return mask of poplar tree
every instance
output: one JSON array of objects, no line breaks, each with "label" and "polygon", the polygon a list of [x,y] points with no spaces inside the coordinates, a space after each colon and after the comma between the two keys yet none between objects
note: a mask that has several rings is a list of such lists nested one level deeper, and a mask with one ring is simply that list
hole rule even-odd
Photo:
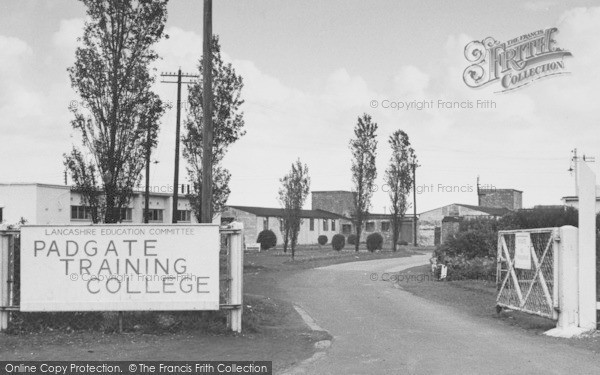
[{"label": "poplar tree", "polygon": [[410,143],[408,135],[403,130],[396,130],[389,138],[388,142],[392,150],[392,154],[390,159],[390,163],[385,173],[385,182],[389,189],[388,194],[390,199],[391,205],[392,241],[392,250],[396,251],[402,222],[410,204],[409,195],[413,187],[414,182],[411,170],[411,163],[415,157],[414,151]]},{"label": "poplar tree", "polygon": [[353,217],[355,225],[356,241],[354,250],[358,252],[363,223],[365,222],[368,216],[375,178],[377,177],[376,164],[377,142],[376,138],[377,124],[373,122],[371,116],[365,113],[361,118],[360,116],[354,129],[354,134],[355,138],[350,141],[350,149],[352,153],[352,167],[351,165],[354,199],[354,210]]},{"label": "poplar tree", "polygon": [[72,127],[81,133],[83,151],[74,145],[70,154],[64,154],[64,164],[71,172],[75,189],[81,193],[85,205],[90,208],[94,222],[114,223],[121,220],[121,208],[127,207],[135,188],[140,182],[147,147],[155,146],[161,116],[167,107],[151,89],[156,78],[151,74],[150,66],[158,57],[151,47],[164,36],[164,27],[167,16],[167,0],[81,0],[87,9],[87,20],[75,54],[75,63],[68,71],[72,87],[81,98],[82,106],[71,107],[74,118],[71,122]]}]

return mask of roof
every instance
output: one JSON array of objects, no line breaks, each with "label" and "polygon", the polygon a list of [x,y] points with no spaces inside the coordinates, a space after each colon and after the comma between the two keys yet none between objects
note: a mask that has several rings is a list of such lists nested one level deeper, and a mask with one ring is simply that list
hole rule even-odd
[{"label": "roof", "polygon": [[[387,220],[391,219],[392,215],[391,213],[384,214],[378,213],[380,214],[374,213],[369,213],[366,218],[368,220]],[[412,214],[405,214],[404,217],[405,220],[411,220],[411,222],[414,215]]]},{"label": "roof", "polygon": [[523,193],[523,191],[515,189],[509,188],[502,189],[494,188],[480,188],[479,190],[480,194],[482,192],[488,192],[507,191],[513,191],[521,193]]},{"label": "roof", "polygon": [[[20,182],[15,183],[0,183],[0,186],[31,186],[51,188],[55,189],[70,190],[77,193],[75,186],[71,185],[64,185],[44,183]],[[154,191],[152,190],[158,186],[151,186],[149,192],[150,196],[158,197],[157,196],[169,197],[173,196],[173,192],[162,192]],[[146,190],[142,189],[134,189],[133,192],[134,195],[144,195]],[[179,192],[179,199],[186,199],[186,194]],[[165,186],[159,186],[160,189]]]},{"label": "roof", "polygon": [[512,211],[506,208],[486,207],[482,206],[478,206],[463,204],[455,204],[457,205],[474,210],[475,210],[486,213],[493,216],[502,216],[510,212]]},{"label": "roof", "polygon": [[356,194],[351,191],[343,190],[326,190],[322,191],[311,191],[311,193],[343,193]]},{"label": "roof", "polygon": [[440,207],[426,211],[420,213],[419,215],[446,207],[453,205],[455,205],[463,207],[485,213],[492,216],[502,216],[510,212],[511,210],[504,208],[488,207],[471,205],[458,203],[451,204]]},{"label": "roof", "polygon": [[[284,213],[284,209],[280,208],[254,207],[256,206],[240,206],[228,205],[227,207],[250,213],[257,216],[266,217],[282,217]],[[328,211],[316,209],[318,210],[301,210],[300,216],[303,218],[314,218],[337,219],[348,219],[345,217]]]}]

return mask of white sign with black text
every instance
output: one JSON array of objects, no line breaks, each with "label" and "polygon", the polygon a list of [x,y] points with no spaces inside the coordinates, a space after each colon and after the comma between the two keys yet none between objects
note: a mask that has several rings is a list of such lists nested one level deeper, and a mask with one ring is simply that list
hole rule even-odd
[{"label": "white sign with black text", "polygon": [[515,268],[531,270],[531,240],[530,233],[515,233],[515,255],[514,259],[515,263]]},{"label": "white sign with black text", "polygon": [[150,310],[219,310],[219,259],[220,241],[219,226],[215,224],[185,225],[113,225],[25,226],[21,228],[21,311],[117,311]]}]

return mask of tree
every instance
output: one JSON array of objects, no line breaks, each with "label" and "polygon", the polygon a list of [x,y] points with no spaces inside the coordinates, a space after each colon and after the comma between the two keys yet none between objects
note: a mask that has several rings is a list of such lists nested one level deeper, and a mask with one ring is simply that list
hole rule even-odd
[{"label": "tree", "polygon": [[390,137],[388,142],[392,149],[392,153],[389,166],[385,173],[385,182],[389,189],[388,193],[391,203],[392,241],[392,250],[396,251],[402,221],[409,206],[409,194],[414,183],[411,171],[411,164],[415,157],[414,151],[410,144],[408,135],[403,130],[396,130]]},{"label": "tree", "polygon": [[287,246],[290,244],[292,259],[294,259],[298,236],[302,222],[301,215],[301,210],[308,196],[310,188],[310,179],[308,175],[308,167],[302,164],[299,159],[292,164],[290,172],[280,179],[281,185],[278,198],[284,212],[282,220],[282,224],[284,236],[284,252],[287,252]]},{"label": "tree", "polygon": [[86,205],[90,206],[93,218],[97,223],[103,215],[104,222],[113,223],[121,220],[120,210],[129,203],[135,186],[139,184],[142,170],[145,164],[145,152],[148,141],[155,145],[161,116],[167,107],[151,89],[154,79],[150,72],[149,65],[158,58],[151,46],[162,38],[167,15],[166,0],[81,0],[87,8],[88,19],[85,24],[83,36],[76,51],[76,62],[68,69],[71,85],[81,98],[85,112],[79,108],[70,108],[75,117],[70,124],[81,133],[84,152],[74,147],[70,154],[64,154],[64,164],[70,169],[76,190],[81,192]]},{"label": "tree", "polygon": [[356,236],[355,251],[359,251],[360,235],[361,235],[363,222],[367,219],[370,206],[370,200],[372,196],[374,182],[377,175],[375,160],[377,147],[376,132],[378,128],[377,124],[373,122],[371,116],[365,113],[359,118],[354,130],[355,138],[350,141],[350,147],[352,154],[352,177],[354,197],[354,219],[356,230]]},{"label": "tree", "polygon": [[[231,176],[229,171],[221,165],[223,159],[230,145],[235,142],[245,134],[243,114],[239,107],[245,102],[241,99],[241,91],[243,87],[243,81],[241,76],[237,75],[231,64],[223,62],[221,54],[218,36],[213,36],[212,45],[213,75],[213,134],[212,167],[213,182],[212,197],[212,210],[216,213],[221,211],[226,203],[230,193],[229,184]],[[200,222],[201,216],[202,165],[203,103],[203,83],[200,79],[190,87],[188,99],[189,105],[189,114],[185,123],[186,134],[183,138],[184,149],[183,154],[188,162],[188,175],[195,189],[188,196],[196,217]],[[202,57],[198,66],[200,78],[202,76],[203,68]]]}]

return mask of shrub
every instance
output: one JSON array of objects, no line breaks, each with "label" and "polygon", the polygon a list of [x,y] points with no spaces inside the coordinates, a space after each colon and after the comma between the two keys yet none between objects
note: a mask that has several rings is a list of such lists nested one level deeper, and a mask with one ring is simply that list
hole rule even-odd
[{"label": "shrub", "polygon": [[452,258],[458,256],[463,256],[467,259],[471,259],[480,256],[495,256],[497,251],[497,234],[493,231],[484,231],[470,230],[466,232],[460,232],[455,235],[450,237],[441,245],[436,249],[435,253],[440,263],[444,263],[447,258]]},{"label": "shrub", "polygon": [[468,259],[462,255],[451,258],[446,258],[447,274],[447,280],[462,280],[467,279],[482,280],[491,282],[495,282],[496,278],[496,261],[494,257],[485,256]]},{"label": "shrub", "polygon": [[339,234],[335,234],[332,239],[331,243],[334,250],[339,251],[343,249],[345,245],[345,238],[343,235]]},{"label": "shrub", "polygon": [[381,234],[379,233],[372,233],[366,238],[367,249],[372,252],[378,249],[382,249],[383,242],[383,238]]},{"label": "shrub", "polygon": [[256,242],[261,244],[261,250],[266,250],[270,248],[275,247],[277,243],[277,238],[273,231],[271,230],[264,230],[259,233],[257,240],[256,241]]},{"label": "shrub", "polygon": [[357,241],[357,236],[354,234],[350,234],[347,239],[347,243],[350,245],[355,245]]},{"label": "shrub", "polygon": [[328,240],[327,236],[323,235],[321,235],[318,237],[318,241],[319,245],[325,245],[328,241]]},{"label": "shrub", "polygon": [[572,207],[559,207],[555,208],[539,207],[531,209],[523,209],[509,213],[501,218],[499,224],[499,229],[507,230],[514,229],[524,229],[539,228],[558,227],[568,225],[578,226],[578,210]]}]

